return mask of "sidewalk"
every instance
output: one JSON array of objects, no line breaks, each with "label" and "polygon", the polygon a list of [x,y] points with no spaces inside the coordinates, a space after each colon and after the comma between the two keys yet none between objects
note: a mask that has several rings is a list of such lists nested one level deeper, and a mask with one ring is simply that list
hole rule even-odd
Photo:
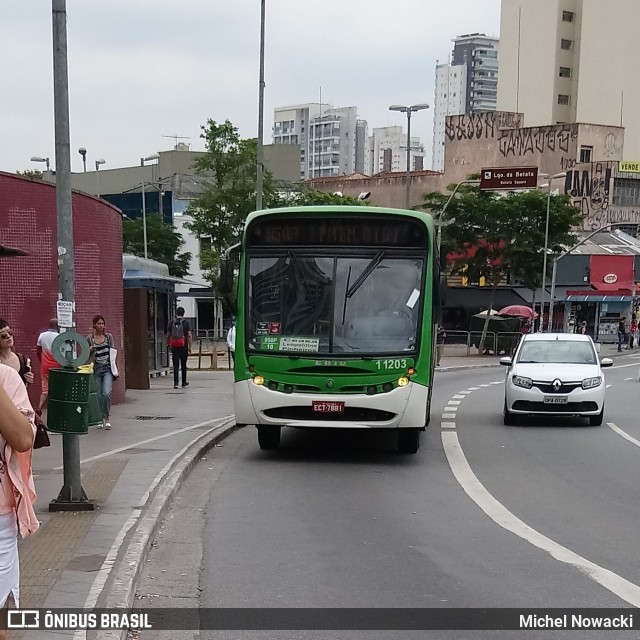
[{"label": "sidewalk", "polygon": [[[52,447],[33,451],[33,466],[37,494],[36,512],[42,525],[37,534],[20,542],[21,580],[21,608],[50,608],[108,606],[99,599],[119,563],[118,554],[125,541],[139,528],[145,513],[159,493],[169,487],[161,502],[167,503],[171,496],[171,481],[176,488],[191,463],[198,460],[202,452],[234,428],[232,375],[230,371],[190,372],[188,389],[174,390],[172,376],[154,378],[148,391],[127,390],[127,402],[113,407],[111,418],[113,429],[109,431],[91,427],[88,434],[80,436],[82,486],[89,499],[97,501],[96,511],[48,513],[49,502],[57,497],[63,485],[62,456],[62,436],[50,433]],[[12,632],[12,638],[51,638],[51,632]],[[58,638],[73,638],[73,632],[56,632]],[[143,560],[145,549],[140,547],[136,565]],[[130,603],[123,600],[112,605],[126,608]],[[147,533],[149,538],[153,532],[152,527]]]},{"label": "sidewalk", "polygon": [[[48,503],[57,497],[63,484],[61,435],[51,434],[52,447],[34,451],[34,474],[38,496],[36,510],[42,525],[36,536],[20,541],[21,579],[21,607],[26,608],[60,608],[127,607],[132,605],[139,567],[152,543],[156,525],[178,486],[207,449],[219,442],[234,429],[232,375],[230,371],[190,371],[188,389],[174,390],[171,375],[152,379],[150,391],[128,391],[126,403],[112,407],[112,431],[93,428],[80,438],[82,485],[88,497],[97,501],[96,511],[49,514]],[[474,368],[501,367],[497,356],[450,355],[445,351],[438,373]],[[617,353],[617,345],[602,345],[600,357],[640,356],[640,349]],[[11,632],[14,639],[38,640],[52,637],[50,632]],[[101,632],[86,637],[121,640],[127,636],[125,632]],[[56,632],[56,638],[86,638],[72,632]]]}]

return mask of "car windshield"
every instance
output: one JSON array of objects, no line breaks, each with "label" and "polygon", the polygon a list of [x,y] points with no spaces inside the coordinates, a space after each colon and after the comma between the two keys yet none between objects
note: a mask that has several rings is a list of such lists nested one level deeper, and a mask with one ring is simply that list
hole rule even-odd
[{"label": "car windshield", "polygon": [[591,343],[584,341],[560,340],[525,340],[522,345],[518,355],[517,362],[522,363],[547,363],[570,364],[597,364],[597,356]]},{"label": "car windshield", "polygon": [[289,251],[286,255],[277,257],[251,257],[249,261],[249,283],[247,337],[249,349],[275,352],[355,353],[387,353],[410,352],[415,351],[422,296],[423,258],[396,256],[382,250],[362,257],[315,255],[300,251]]}]

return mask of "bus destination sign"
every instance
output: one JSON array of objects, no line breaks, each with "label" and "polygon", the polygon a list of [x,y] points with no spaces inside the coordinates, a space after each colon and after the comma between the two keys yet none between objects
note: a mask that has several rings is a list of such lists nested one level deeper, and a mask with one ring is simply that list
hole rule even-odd
[{"label": "bus destination sign", "polygon": [[525,189],[536,188],[538,179],[538,166],[531,167],[482,168],[481,172],[480,190],[496,190]]}]

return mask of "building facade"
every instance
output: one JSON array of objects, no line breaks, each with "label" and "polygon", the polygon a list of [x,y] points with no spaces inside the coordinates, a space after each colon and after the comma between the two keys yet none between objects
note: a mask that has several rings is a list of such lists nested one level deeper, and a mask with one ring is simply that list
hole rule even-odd
[{"label": "building facade", "polygon": [[[498,109],[523,113],[529,126],[563,123],[587,122],[625,127],[625,160],[640,160],[640,120],[636,117],[640,107],[640,88],[631,69],[631,62],[640,59],[640,40],[637,36],[637,25],[640,21],[640,4],[635,0],[618,0],[609,3],[598,0],[502,0],[500,46],[500,75],[498,87]],[[582,160],[587,162],[600,159],[585,152]]]},{"label": "building facade", "polygon": [[[407,157],[406,151],[407,136],[400,125],[373,129],[368,141],[368,161],[363,172],[367,175],[373,175],[380,173],[406,171]],[[424,161],[425,151],[419,137],[412,136],[410,143],[410,171],[421,171],[424,167]]]},{"label": "building facade", "polygon": [[497,102],[498,60],[498,39],[479,34],[461,35],[454,39],[454,46],[450,63],[436,65],[436,71],[434,101],[434,131],[432,165],[434,170],[442,171],[444,166],[445,127],[447,116],[495,110]]},{"label": "building facade", "polygon": [[275,108],[274,113],[274,122],[272,130],[273,146],[299,144],[299,179],[306,179],[364,173],[367,142],[367,122],[357,118],[357,107],[334,108],[330,105],[317,103],[304,104]]}]

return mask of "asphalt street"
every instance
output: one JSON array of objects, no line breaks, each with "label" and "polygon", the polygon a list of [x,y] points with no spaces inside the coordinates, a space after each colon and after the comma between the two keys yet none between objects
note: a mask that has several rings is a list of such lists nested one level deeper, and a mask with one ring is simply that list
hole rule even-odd
[{"label": "asphalt street", "polygon": [[[201,461],[178,493],[164,521],[138,587],[137,601],[148,607],[361,607],[366,628],[366,608],[395,607],[462,608],[529,607],[638,607],[640,567],[636,552],[640,445],[638,361],[625,357],[606,370],[607,396],[604,426],[591,428],[585,421],[529,420],[515,427],[502,426],[503,369],[446,372],[437,375],[431,424],[415,457],[397,454],[393,434],[284,430],[280,451],[260,451],[252,426],[233,433]],[[199,637],[220,640],[258,638],[519,638],[523,632],[469,631],[377,632],[373,631],[219,632],[202,630]],[[566,632],[527,631],[527,639],[566,637]],[[606,637],[637,637],[636,632],[608,632]],[[167,633],[166,637],[193,637],[193,633]],[[600,632],[582,632],[579,637],[601,637]]]}]

